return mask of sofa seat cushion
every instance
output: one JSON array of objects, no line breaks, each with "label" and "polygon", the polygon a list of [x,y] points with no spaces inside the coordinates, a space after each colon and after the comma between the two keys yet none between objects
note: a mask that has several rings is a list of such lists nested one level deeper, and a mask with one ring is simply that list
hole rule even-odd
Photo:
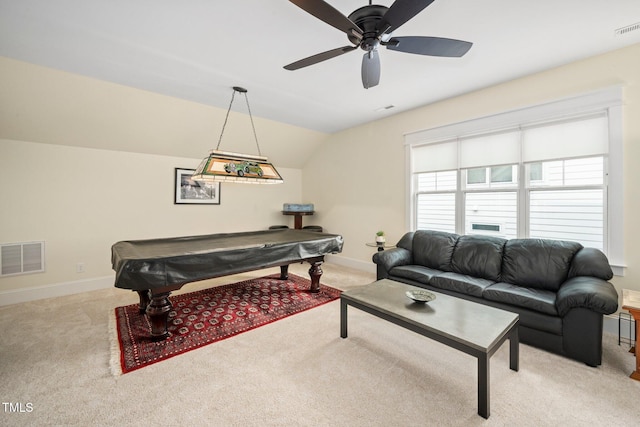
[{"label": "sofa seat cushion", "polygon": [[427,283],[435,276],[442,274],[442,271],[421,266],[417,265],[404,265],[402,266],[398,266],[393,268],[389,271],[389,275],[393,278],[392,276],[408,279],[422,283]]},{"label": "sofa seat cushion", "polygon": [[508,283],[500,282],[492,285],[484,289],[483,296],[485,299],[521,307],[551,315],[558,316],[555,303],[556,301],[556,293],[551,291],[533,288],[522,287]]},{"label": "sofa seat cushion", "polygon": [[493,281],[461,274],[451,272],[447,272],[436,276],[433,276],[429,282],[430,285],[436,288],[444,289],[481,298],[485,289],[494,283]]}]

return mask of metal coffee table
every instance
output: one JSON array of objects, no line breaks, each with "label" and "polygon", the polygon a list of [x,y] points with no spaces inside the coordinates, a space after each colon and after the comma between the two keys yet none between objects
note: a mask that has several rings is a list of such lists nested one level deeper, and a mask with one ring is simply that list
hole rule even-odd
[{"label": "metal coffee table", "polygon": [[490,416],[489,382],[490,376],[489,359],[508,338],[510,342],[510,369],[515,371],[519,370],[519,359],[518,314],[506,311],[435,292],[436,299],[426,304],[415,303],[405,295],[405,291],[424,289],[389,280],[384,279],[361,287],[343,292],[341,296],[341,338],[347,338],[347,309],[349,305],[386,320],[468,354],[477,358],[478,370],[478,414],[486,419]]}]

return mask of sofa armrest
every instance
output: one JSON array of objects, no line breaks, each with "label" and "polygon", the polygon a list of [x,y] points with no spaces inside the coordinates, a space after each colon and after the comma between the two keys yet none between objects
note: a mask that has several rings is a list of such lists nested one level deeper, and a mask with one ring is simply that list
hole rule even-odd
[{"label": "sofa armrest", "polygon": [[563,316],[573,308],[581,307],[586,308],[601,314],[613,314],[618,308],[618,295],[612,284],[604,280],[598,278],[587,276],[578,276],[570,279],[563,283],[557,292],[556,301],[556,308],[561,317]]},{"label": "sofa armrest", "polygon": [[411,264],[412,258],[411,251],[400,247],[396,247],[388,250],[380,251],[374,254],[372,258],[373,262],[378,265],[377,270],[378,271],[377,278],[380,279],[388,277],[388,272],[393,268],[397,266]]},{"label": "sofa armrest", "polygon": [[587,276],[593,276],[605,280],[609,280],[613,277],[613,273],[606,256],[600,250],[593,248],[583,248],[576,253],[571,263],[568,277]]}]

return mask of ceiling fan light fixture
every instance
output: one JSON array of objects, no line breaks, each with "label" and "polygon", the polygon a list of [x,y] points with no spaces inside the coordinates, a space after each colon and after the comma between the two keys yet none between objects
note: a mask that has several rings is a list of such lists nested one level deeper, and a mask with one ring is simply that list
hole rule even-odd
[{"label": "ceiling fan light fixture", "polygon": [[316,54],[284,66],[285,69],[292,71],[328,60],[356,49],[360,48],[372,54],[363,56],[361,71],[362,84],[366,90],[379,84],[380,72],[380,66],[377,54],[378,46],[382,45],[391,50],[402,52],[422,55],[446,57],[460,57],[468,51],[472,44],[468,42],[438,37],[408,37],[392,38],[391,34],[431,4],[435,0],[395,0],[390,7],[378,5],[373,5],[371,0],[368,5],[359,8],[346,16],[323,0],[289,0],[294,4],[313,16],[345,33],[353,46],[347,46]]}]

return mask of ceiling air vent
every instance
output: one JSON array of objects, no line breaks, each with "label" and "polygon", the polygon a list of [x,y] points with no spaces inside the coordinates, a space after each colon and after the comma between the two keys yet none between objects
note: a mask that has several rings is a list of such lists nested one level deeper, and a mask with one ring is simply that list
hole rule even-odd
[{"label": "ceiling air vent", "polygon": [[615,30],[615,35],[620,36],[633,31],[640,30],[640,22],[623,27],[622,27]]},{"label": "ceiling air vent", "polygon": [[5,244],[0,244],[0,277],[12,275],[42,272],[44,271],[44,241],[38,242],[29,242]]},{"label": "ceiling air vent", "polygon": [[376,109],[375,112],[380,112],[388,110],[395,108],[395,106],[393,105],[388,105]]}]

